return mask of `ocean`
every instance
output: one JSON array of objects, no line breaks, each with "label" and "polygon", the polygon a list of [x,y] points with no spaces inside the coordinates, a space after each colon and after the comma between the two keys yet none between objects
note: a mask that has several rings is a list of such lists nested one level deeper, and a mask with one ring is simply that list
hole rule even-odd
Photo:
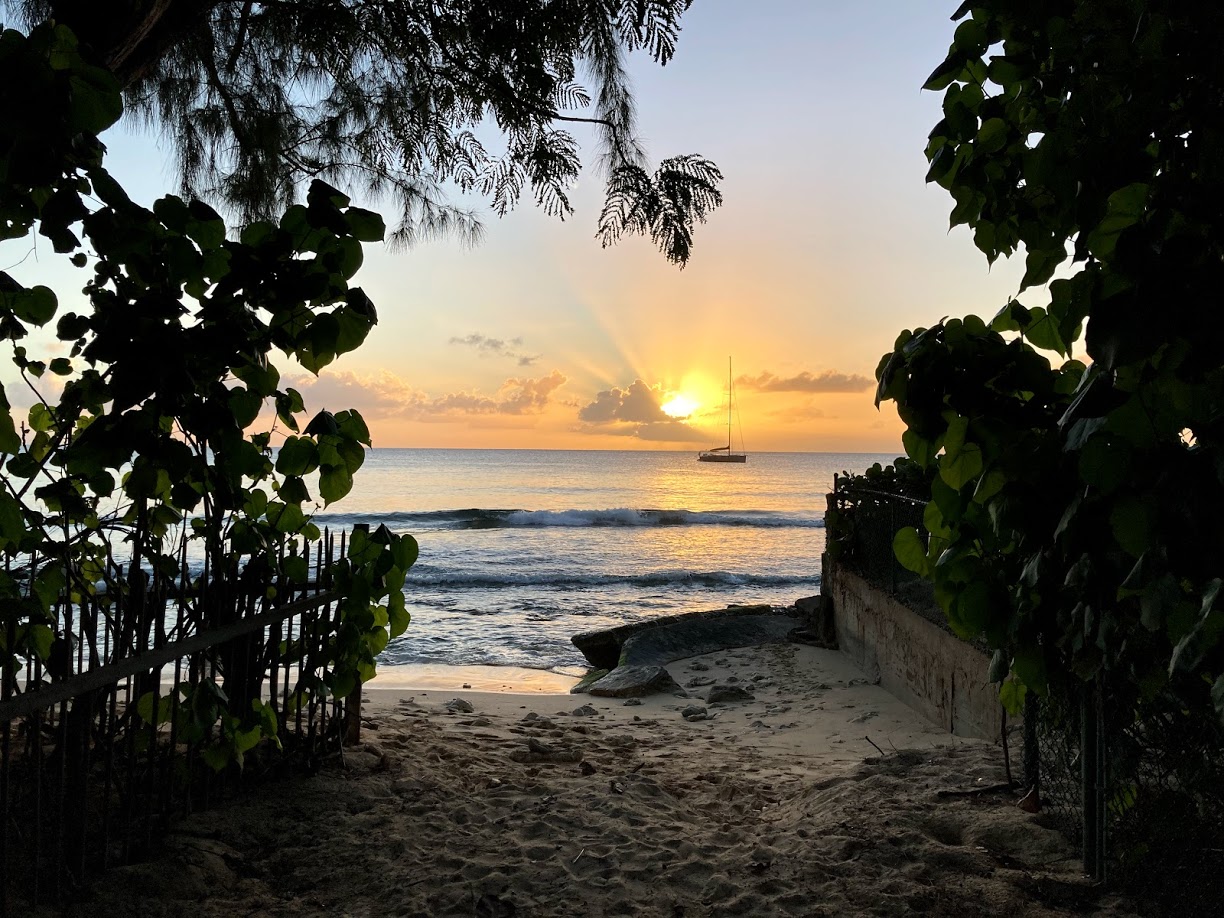
[{"label": "ocean", "polygon": [[698,463],[694,452],[395,449],[370,449],[350,496],[314,518],[321,525],[344,529],[359,521],[413,534],[420,544],[420,558],[409,574],[406,592],[412,622],[407,633],[390,643],[379,662],[392,664],[497,665],[570,673],[583,671],[585,662],[569,640],[574,633],[665,615],[749,603],[784,605],[819,592],[825,504],[834,474],[892,460],[892,455],[816,453],[753,453],[746,464]]}]

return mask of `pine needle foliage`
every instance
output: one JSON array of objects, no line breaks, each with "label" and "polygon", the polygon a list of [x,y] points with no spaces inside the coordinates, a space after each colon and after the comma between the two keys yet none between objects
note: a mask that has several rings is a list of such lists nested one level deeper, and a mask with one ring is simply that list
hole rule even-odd
[{"label": "pine needle foliage", "polygon": [[171,142],[182,193],[221,205],[243,223],[267,219],[297,200],[312,180],[321,179],[366,199],[388,201],[397,211],[389,242],[402,247],[428,237],[448,235],[475,242],[481,233],[477,198],[485,198],[496,215],[505,215],[526,196],[550,215],[563,219],[574,212],[570,194],[581,169],[578,138],[560,126],[571,122],[593,124],[598,138],[600,171],[609,178],[608,199],[597,230],[605,245],[628,231],[648,234],[672,262],[684,265],[692,250],[692,228],[720,203],[718,168],[698,155],[668,158],[652,173],[636,134],[634,102],[626,72],[627,55],[641,51],[663,66],[674,56],[682,17],[692,0],[211,0],[143,0],[139,2],[64,0],[0,0],[0,10],[18,13],[28,27],[52,17],[65,23],[124,86],[128,117],[161,132]]}]

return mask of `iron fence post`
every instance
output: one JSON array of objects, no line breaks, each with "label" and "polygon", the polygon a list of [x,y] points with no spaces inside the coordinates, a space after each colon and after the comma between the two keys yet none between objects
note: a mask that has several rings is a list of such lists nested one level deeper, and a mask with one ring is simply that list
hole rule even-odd
[{"label": "iron fence post", "polygon": [[1097,882],[1105,879],[1106,844],[1105,831],[1105,742],[1102,712],[1102,696],[1100,675],[1092,683],[1081,690],[1081,778],[1083,825],[1083,864],[1086,873]]}]

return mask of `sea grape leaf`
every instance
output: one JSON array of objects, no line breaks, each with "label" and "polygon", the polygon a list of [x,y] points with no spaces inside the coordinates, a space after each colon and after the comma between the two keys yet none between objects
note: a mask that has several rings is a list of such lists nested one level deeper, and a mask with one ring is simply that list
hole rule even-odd
[{"label": "sea grape leaf", "polygon": [[927,555],[927,550],[916,528],[912,527],[906,527],[897,532],[893,540],[893,550],[896,557],[903,567],[924,577],[928,575],[930,567],[930,562]]}]

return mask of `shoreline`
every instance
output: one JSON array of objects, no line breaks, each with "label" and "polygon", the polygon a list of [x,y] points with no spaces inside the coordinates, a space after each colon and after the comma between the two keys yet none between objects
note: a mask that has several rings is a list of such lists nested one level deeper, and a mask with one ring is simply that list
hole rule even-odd
[{"label": "shoreline", "polygon": [[379,664],[374,679],[363,685],[363,693],[411,690],[446,691],[476,691],[493,693],[565,695],[582,678],[549,670],[487,664],[470,664],[413,663],[409,664]]}]

